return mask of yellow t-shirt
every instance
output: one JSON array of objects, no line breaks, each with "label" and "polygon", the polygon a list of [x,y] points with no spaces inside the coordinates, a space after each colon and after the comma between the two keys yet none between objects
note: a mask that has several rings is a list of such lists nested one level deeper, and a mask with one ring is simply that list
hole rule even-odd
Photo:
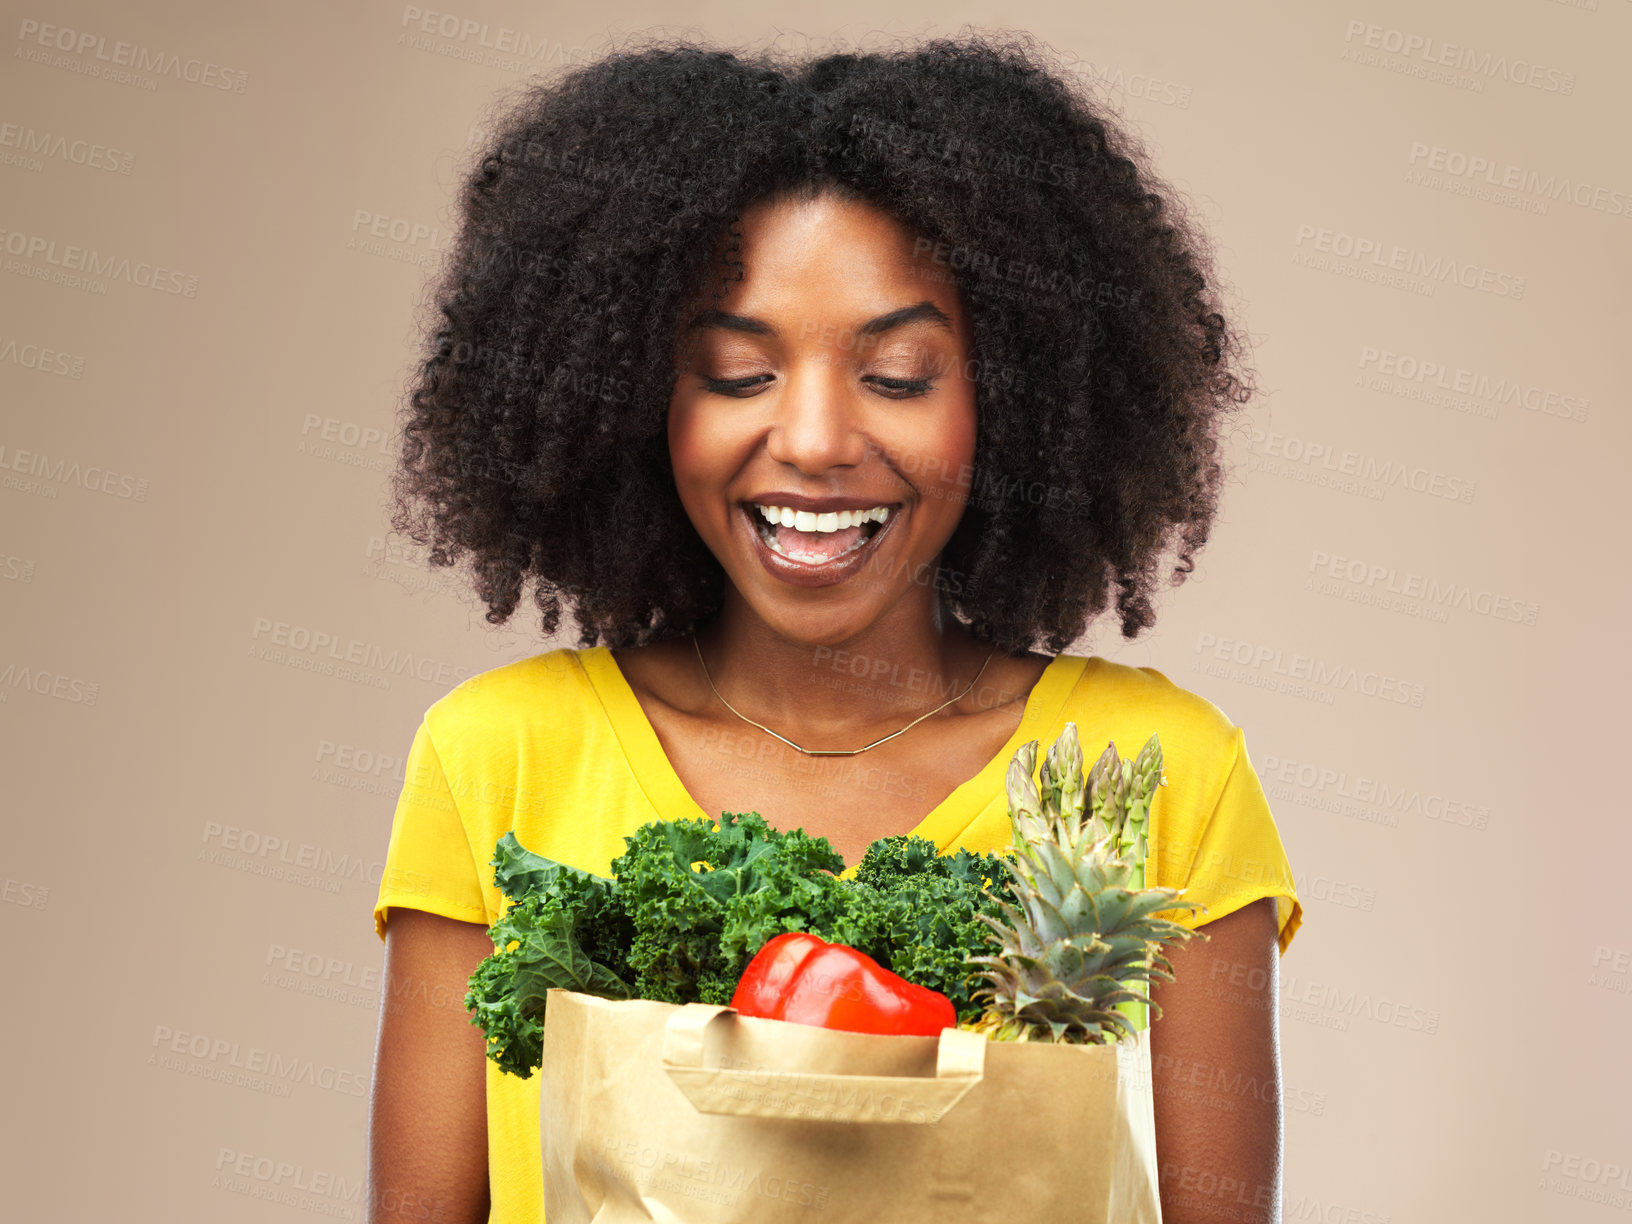
[{"label": "yellow t-shirt", "polygon": [[[479,673],[431,705],[411,743],[374,916],[382,941],[391,908],[403,906],[491,926],[506,900],[493,883],[491,862],[496,842],[509,830],[523,846],[553,860],[605,876],[633,830],[650,821],[707,816],[684,788],[609,649],[556,650]],[[1158,671],[1062,653],[1048,665],[1030,693],[1021,722],[1002,750],[927,815],[914,832],[935,841],[941,850],[1004,851],[1012,839],[1003,780],[1015,751],[1034,738],[1043,753],[1070,721],[1075,721],[1088,765],[1113,740],[1124,755],[1137,752],[1153,731],[1161,736],[1166,784],[1158,789],[1150,813],[1147,885],[1184,888],[1186,898],[1208,906],[1204,917],[1177,910],[1167,915],[1190,926],[1217,919],[1265,896],[1277,896],[1280,950],[1284,953],[1301,921],[1301,909],[1278,831],[1238,728],[1212,703],[1174,684]],[[543,1219],[539,1073],[522,1080],[486,1062],[491,1224],[534,1224]],[[760,810],[751,781],[745,781],[737,811]],[[849,767],[868,769],[862,757]]]}]

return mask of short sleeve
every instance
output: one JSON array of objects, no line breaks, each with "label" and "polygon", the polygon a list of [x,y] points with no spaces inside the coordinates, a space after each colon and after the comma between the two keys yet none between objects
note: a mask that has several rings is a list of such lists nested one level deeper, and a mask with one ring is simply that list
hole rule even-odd
[{"label": "short sleeve", "polygon": [[374,916],[377,935],[384,941],[388,912],[393,905],[412,908],[459,920],[488,923],[480,881],[461,815],[426,722],[421,720],[406,760],[404,783],[396,807]]},{"label": "short sleeve", "polygon": [[1262,898],[1272,896],[1277,899],[1279,952],[1285,953],[1302,921],[1301,904],[1297,898],[1294,877],[1260,781],[1249,759],[1241,727],[1234,730],[1233,759],[1221,790],[1203,825],[1185,881],[1162,881],[1184,889],[1184,898],[1207,906],[1205,914],[1173,914],[1174,918],[1190,928],[1216,920]]}]

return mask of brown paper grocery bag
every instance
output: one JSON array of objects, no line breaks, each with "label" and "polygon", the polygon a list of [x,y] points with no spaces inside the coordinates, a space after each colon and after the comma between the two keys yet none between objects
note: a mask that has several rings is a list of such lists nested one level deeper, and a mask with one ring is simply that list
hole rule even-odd
[{"label": "brown paper grocery bag", "polygon": [[549,991],[540,1075],[545,1211],[548,1224],[654,1221],[717,1224],[889,1220],[891,1224],[965,1224],[1047,1218],[1090,1224],[1158,1224],[1160,1219],[1147,1034],[1103,1046],[995,1042],[955,1028],[934,1037],[876,1036],[741,1016],[728,1007],[635,1000],[616,1002],[565,990]]}]

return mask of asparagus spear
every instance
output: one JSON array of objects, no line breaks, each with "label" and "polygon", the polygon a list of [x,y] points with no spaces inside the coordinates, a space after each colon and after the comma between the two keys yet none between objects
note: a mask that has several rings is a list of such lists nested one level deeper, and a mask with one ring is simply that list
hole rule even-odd
[{"label": "asparagus spear", "polygon": [[[1096,823],[1095,836],[1111,837],[1116,855],[1133,869],[1131,889],[1145,888],[1148,844],[1148,818],[1156,786],[1161,784],[1162,753],[1158,734],[1153,733],[1133,762],[1121,759],[1112,740],[1097,760],[1085,783],[1086,802]],[[1119,1006],[1138,1029],[1146,1026],[1147,1005],[1131,1000]],[[1075,723],[1068,723],[1064,731],[1075,745],[1077,738]],[[1079,747],[1076,760],[1081,760]]]}]

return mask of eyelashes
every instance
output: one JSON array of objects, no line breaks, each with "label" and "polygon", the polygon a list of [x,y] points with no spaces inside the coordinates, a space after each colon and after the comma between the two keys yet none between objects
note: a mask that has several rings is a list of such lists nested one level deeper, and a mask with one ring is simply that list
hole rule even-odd
[{"label": "eyelashes", "polygon": [[709,393],[743,397],[742,393],[771,376],[762,375],[730,380],[721,380],[699,375],[699,380]]},{"label": "eyelashes", "polygon": [[[862,381],[873,385],[877,394],[886,399],[905,399],[924,395],[935,387],[935,379],[898,379],[879,376],[867,376]],[[706,392],[740,398],[749,398],[760,393],[757,389],[773,379],[773,375],[756,375],[737,379],[721,380],[699,375],[699,380]]]}]

